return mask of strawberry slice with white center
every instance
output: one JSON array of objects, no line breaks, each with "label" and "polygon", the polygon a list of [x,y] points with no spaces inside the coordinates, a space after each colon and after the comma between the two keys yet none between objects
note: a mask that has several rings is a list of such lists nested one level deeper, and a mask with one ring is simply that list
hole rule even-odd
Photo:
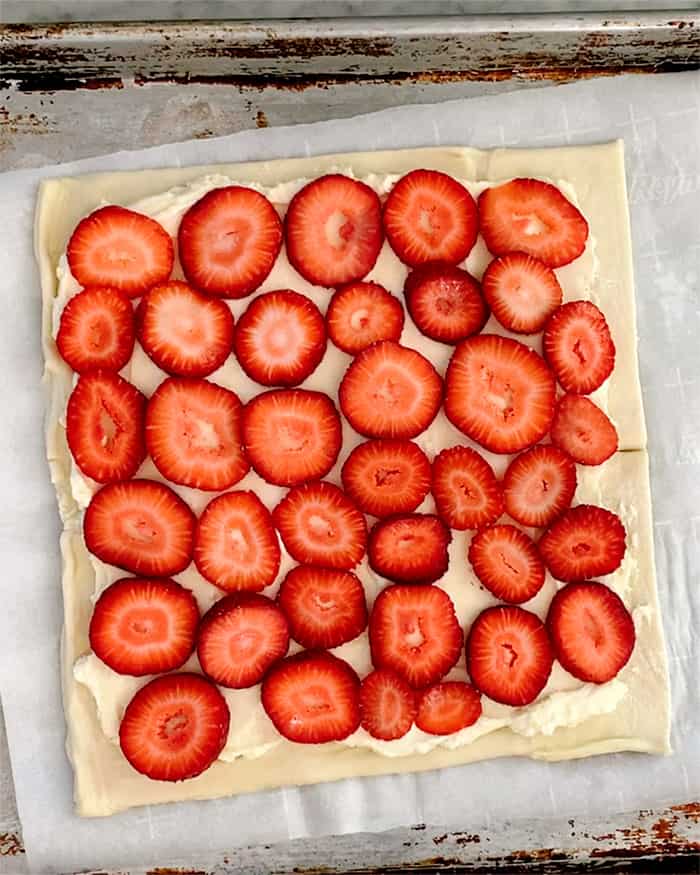
[{"label": "strawberry slice with white center", "polygon": [[451,532],[442,520],[434,515],[413,513],[395,515],[379,521],[371,530],[368,545],[368,555],[370,566],[378,574],[395,582],[429,584],[441,578],[447,570],[449,562],[448,549],[451,539]]},{"label": "strawberry slice with white center", "polygon": [[468,683],[453,681],[447,681],[430,686],[421,692],[418,701],[416,724],[419,729],[433,735],[449,735],[471,726],[478,720],[482,713],[481,697],[478,691]]},{"label": "strawberry slice with white center", "polygon": [[210,295],[226,298],[243,298],[256,290],[269,274],[279,253],[282,242],[282,223],[275,209],[266,197],[250,188],[239,186],[227,186],[210,191],[188,209],[181,219],[178,236],[179,257],[186,278],[193,286]]},{"label": "strawberry slice with white center", "polygon": [[221,491],[240,481],[250,468],[242,448],[242,405],[236,394],[229,390],[203,379],[171,377],[161,383],[149,400],[146,415],[146,442],[150,456],[161,474],[169,481],[203,490]]},{"label": "strawberry slice with white center", "polygon": [[488,318],[488,312],[478,282],[466,271],[449,264],[429,263],[413,269],[408,275],[404,287],[404,294],[409,312],[414,322],[422,334],[436,341],[448,344],[454,344],[480,331]]},{"label": "strawberry slice with white center", "polygon": [[192,592],[167,578],[122,578],[111,585],[101,593],[95,605],[89,628],[90,645],[94,653],[116,673],[137,676],[167,672],[182,667],[194,649],[199,621],[199,610]]},{"label": "strawberry slice with white center", "polygon": [[115,373],[108,371],[94,371],[81,376],[68,401],[66,417],[66,434],[69,447],[77,465],[83,473],[100,483],[107,483],[130,478],[135,474],[146,456],[144,440],[144,420],[146,399],[135,387]]},{"label": "strawberry slice with white center", "polygon": [[271,666],[286,654],[289,646],[289,631],[286,618],[274,602],[262,595],[251,593],[234,593],[223,598],[212,606],[202,619],[197,644],[197,654],[203,672],[218,685],[236,689],[247,688],[259,683]]},{"label": "strawberry slice with white center", "polygon": [[135,334],[133,308],[128,297],[115,289],[103,288],[93,288],[82,291],[70,299],[62,312],[56,342],[59,353],[74,371],[81,374],[96,369],[118,371],[126,365],[133,353]]},{"label": "strawberry slice with white center", "polygon": [[446,375],[445,413],[458,429],[485,448],[496,453],[514,453],[538,442],[549,430],[553,416],[555,399],[555,379],[544,361],[534,350],[512,339],[490,334],[482,334],[463,341],[456,349],[450,361]]},{"label": "strawberry slice with white center", "polygon": [[501,487],[490,465],[473,449],[462,446],[456,446],[441,451],[432,462],[432,490],[438,513],[450,527],[458,530],[473,529],[495,522],[503,512],[503,496]]},{"label": "strawberry slice with white center", "polygon": [[506,183],[489,188],[482,192],[478,199],[479,227],[488,248],[494,255],[503,255],[510,252],[520,251],[536,257],[551,267],[560,267],[571,262],[583,253],[588,236],[588,225],[580,211],[553,185],[539,180],[527,178],[518,178]]},{"label": "strawberry slice with white center", "polygon": [[542,330],[547,320],[562,302],[563,292],[554,271],[542,261],[524,252],[511,252],[493,260],[487,268],[482,280],[483,294],[496,319],[507,329],[516,333],[533,334]]},{"label": "strawberry slice with white center", "polygon": [[551,438],[554,444],[561,448],[576,462],[587,465],[600,465],[614,454],[618,448],[618,436],[615,427],[606,414],[587,397],[574,394],[566,394],[558,400],[551,429]]},{"label": "strawberry slice with white center", "polygon": [[456,264],[464,260],[476,242],[478,222],[476,203],[467,189],[454,179],[438,171],[419,169],[404,175],[393,187],[385,204],[383,218],[387,238],[392,248],[402,262],[413,267],[433,261],[441,261]]},{"label": "strawberry slice with white center", "polygon": [[355,431],[367,437],[412,438],[424,431],[437,415],[442,398],[442,381],[432,364],[420,353],[391,341],[384,341],[375,344],[360,353],[348,368],[340,384],[339,399],[341,409]]},{"label": "strawberry slice with white center", "polygon": [[480,582],[500,601],[516,604],[527,602],[539,592],[545,582],[545,569],[534,542],[523,532],[511,525],[503,524],[490,526],[480,530],[473,538],[469,547],[468,558]]},{"label": "strawberry slice with white center", "polygon": [[372,737],[387,741],[394,740],[403,737],[411,728],[417,715],[416,695],[413,689],[402,677],[389,669],[376,669],[362,680],[359,699],[362,726]]},{"label": "strawberry slice with white center", "polygon": [[607,509],[590,505],[580,505],[567,511],[549,527],[539,540],[538,549],[549,571],[555,578],[565,581],[576,581],[612,573],[620,566],[626,550],[626,531],[618,516]]},{"label": "strawberry slice with white center", "polygon": [[512,460],[504,476],[503,485],[505,508],[510,517],[525,526],[538,527],[548,526],[570,506],[577,486],[576,467],[571,458],[557,446],[534,446]]},{"label": "strawberry slice with white center", "polygon": [[543,338],[543,350],[545,358],[565,391],[586,395],[601,386],[613,371],[616,351],[605,316],[594,304],[588,301],[574,301],[562,305],[552,314],[545,327]]},{"label": "strawberry slice with white center", "polygon": [[328,334],[335,345],[343,351],[351,355],[355,355],[375,342],[385,340],[399,341],[404,323],[404,311],[401,302],[378,283],[357,281],[343,286],[336,291],[330,301],[326,315]]},{"label": "strawberry slice with white center", "polygon": [[382,246],[383,236],[380,201],[376,193],[366,184],[340,174],[329,174],[314,180],[302,188],[291,200],[285,218],[285,239],[287,255],[292,266],[309,282],[320,286],[331,287],[362,279],[374,266]]}]

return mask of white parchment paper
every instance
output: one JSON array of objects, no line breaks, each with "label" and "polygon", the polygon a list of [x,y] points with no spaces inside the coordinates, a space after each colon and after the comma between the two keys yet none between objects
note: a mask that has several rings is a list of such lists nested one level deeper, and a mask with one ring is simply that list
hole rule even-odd
[{"label": "white parchment paper", "polygon": [[[219,139],[184,143],[1,176],[0,363],[0,547],[2,558],[0,618],[0,682],[19,809],[31,870],[43,873],[184,861],[245,845],[327,834],[381,830],[419,823],[479,832],[497,820],[554,815],[607,814],[700,798],[700,379],[700,73],[608,79],[436,105],[400,108],[362,117],[298,127],[251,131]],[[672,674],[674,756],[664,758],[622,754],[556,764],[506,759],[412,776],[360,779],[214,801],[139,809],[106,819],[81,820],[72,814],[70,768],[65,756],[58,653],[61,622],[59,524],[43,447],[40,332],[40,290],[32,252],[32,225],[36,185],[40,178],[101,170],[143,168],[430,145],[537,146],[599,142],[619,137],[626,141],[638,302],[639,351],[651,455],[657,568]]]}]

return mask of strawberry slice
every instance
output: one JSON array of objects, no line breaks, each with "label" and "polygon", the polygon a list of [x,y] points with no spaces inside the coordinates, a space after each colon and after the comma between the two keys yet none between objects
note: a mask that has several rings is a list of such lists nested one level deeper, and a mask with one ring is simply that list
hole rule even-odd
[{"label": "strawberry slice", "polygon": [[406,513],[415,510],[422,502],[430,489],[431,477],[431,466],[424,452],[413,442],[406,440],[379,439],[368,441],[354,448],[343,465],[341,476],[344,489],[363,512],[380,518],[394,513]]},{"label": "strawberry slice", "polygon": [[412,727],[416,714],[416,694],[404,679],[389,669],[376,669],[362,680],[359,701],[362,727],[374,738],[388,741],[403,737]]},{"label": "strawberry slice", "polygon": [[566,452],[576,462],[587,465],[600,465],[618,450],[618,437],[615,427],[606,414],[587,397],[574,394],[566,394],[558,400],[551,429],[552,442]]},{"label": "strawberry slice", "polygon": [[122,752],[134,769],[154,780],[177,781],[195,777],[210,767],[224,748],[229,730],[230,714],[226,701],[214,684],[195,673],[180,673],[157,677],[139,690],[128,704],[121,722],[119,738]]},{"label": "strawberry slice", "polygon": [[421,688],[438,681],[458,662],[463,647],[464,639],[451,599],[445,591],[434,585],[391,585],[384,589],[376,599],[370,618],[369,633],[372,661],[376,669],[392,669],[414,688]]},{"label": "strawberry slice", "polygon": [[356,731],[360,723],[359,696],[360,681],[354,670],[347,662],[325,651],[304,651],[280,661],[271,670],[263,681],[261,698],[263,707],[277,730],[284,737],[296,743],[314,744],[343,740]]},{"label": "strawberry slice", "polygon": [[365,552],[367,532],[365,519],[349,498],[335,485],[321,481],[302,484],[291,489],[273,511],[273,520],[290,555],[300,563],[335,569],[350,569],[359,563]]},{"label": "strawberry slice", "polygon": [[615,361],[615,348],[604,314],[590,301],[573,301],[560,306],[547,321],[543,337],[543,351],[546,359],[564,390],[586,395],[596,389],[611,375]]},{"label": "strawberry slice", "polygon": [[558,447],[546,445],[533,447],[512,460],[504,475],[503,484],[505,507],[507,514],[515,520],[525,526],[542,527],[548,526],[570,506],[577,486],[576,467],[570,457]]},{"label": "strawberry slice", "polygon": [[95,605],[89,628],[90,645],[94,653],[116,673],[137,676],[167,672],[181,667],[188,659],[194,648],[199,620],[199,610],[192,592],[169,578],[122,578],[111,585],[101,593]]},{"label": "strawberry slice", "polygon": [[234,319],[226,303],[201,294],[183,282],[174,280],[151,289],[143,296],[136,313],[138,339],[145,352],[159,368],[174,376],[205,377],[217,370],[225,361],[232,350],[234,333]]},{"label": "strawberry slice", "polygon": [[343,351],[351,355],[355,355],[375,342],[385,340],[399,341],[404,323],[404,311],[401,302],[378,283],[357,281],[346,285],[336,291],[330,301],[326,315],[328,334],[335,345]]},{"label": "strawberry slice", "polygon": [[493,606],[482,612],[473,623],[468,635],[466,645],[466,658],[467,670],[473,684],[484,694],[496,702],[519,707],[529,704],[534,701],[544,688],[549,678],[553,664],[554,654],[544,625],[536,615],[518,606]]},{"label": "strawberry slice", "polygon": [[448,547],[451,541],[451,531],[439,517],[427,514],[408,513],[391,516],[376,523],[370,533],[368,545],[368,557],[371,568],[382,577],[401,583],[432,583],[444,576],[449,564]]},{"label": "strawberry slice", "polygon": [[562,581],[576,581],[612,573],[620,566],[626,550],[626,531],[618,516],[607,509],[590,505],[580,505],[568,510],[548,528],[539,540],[538,549],[551,575]]},{"label": "strawberry slice", "polygon": [[135,474],[146,456],[144,441],[144,420],[146,399],[135,387],[115,373],[108,371],[94,371],[81,376],[68,401],[66,417],[66,434],[69,447],[76,463],[83,473],[100,483],[107,483],[130,478]]},{"label": "strawberry slice", "polygon": [[220,491],[230,487],[242,479],[250,468],[242,448],[242,405],[236,394],[229,390],[203,379],[171,377],[161,383],[149,400],[146,415],[146,442],[150,456],[160,473],[171,482],[203,490]]},{"label": "strawberry slice", "polygon": [[251,379],[266,386],[294,386],[304,381],[316,368],[322,359],[326,349],[326,328],[324,319],[315,304],[306,297],[287,289],[260,294],[250,304],[239,320],[235,336],[235,352],[241,366]]},{"label": "strawberry slice", "polygon": [[583,253],[588,236],[588,225],[581,213],[554,185],[535,179],[519,178],[487,189],[479,195],[478,204],[480,231],[489,250],[495,255],[503,255],[515,251],[520,251],[538,258],[551,267],[560,267],[571,262]]},{"label": "strawberry slice", "polygon": [[240,592],[226,596],[214,604],[202,619],[197,646],[197,655],[203,671],[211,680],[222,686],[237,689],[247,688],[259,683],[271,666],[287,653],[289,645],[289,630],[286,618],[273,601],[260,594]]},{"label": "strawberry slice", "polygon": [[70,299],[62,312],[56,342],[59,353],[74,371],[81,374],[96,369],[118,371],[126,365],[133,353],[135,334],[133,309],[128,297],[115,289],[103,288],[93,288],[82,291]]},{"label": "strawberry slice", "polygon": [[546,622],[557,659],[566,670],[582,681],[601,684],[613,679],[627,663],[634,648],[636,637],[634,622],[619,596],[600,582],[575,582],[568,584],[558,591],[551,603]]},{"label": "strawberry slice", "polygon": [[255,470],[265,481],[278,485],[290,486],[325,476],[334,465],[341,447],[341,421],[336,408],[326,395],[308,390],[287,389],[270,391],[257,396],[245,406],[243,418],[243,441],[247,457]]},{"label": "strawberry slice", "polygon": [[282,244],[282,223],[272,204],[261,194],[249,188],[238,186],[228,186],[210,191],[188,209],[182,218],[178,234],[178,248],[180,261],[186,278],[193,286],[210,295],[227,298],[241,298],[247,296],[260,286],[272,269]]},{"label": "strawberry slice", "polygon": [[151,218],[123,207],[113,205],[99,208],[78,223],[67,245],[67,258],[71,272],[80,285],[113,288],[132,298],[140,296],[150,287],[168,279],[173,268],[174,256],[173,242],[161,225]]},{"label": "strawberry slice", "polygon": [[539,592],[545,582],[545,569],[534,542],[524,533],[512,525],[502,524],[487,527],[479,531],[472,539],[468,553],[468,557],[476,575],[482,584],[501,601],[516,604],[527,602]]},{"label": "strawberry slice", "polygon": [[213,499],[205,508],[198,521],[194,550],[194,560],[199,573],[208,581],[221,589],[229,591],[259,591],[273,583],[277,576],[281,557],[279,545],[270,513],[253,492],[239,491],[223,494]]},{"label": "strawberry slice", "polygon": [[288,618],[291,636],[304,647],[327,649],[337,647],[356,638],[367,626],[367,611],[364,589],[359,579],[352,572],[304,565],[292,569],[281,584],[278,596],[278,604]]},{"label": "strawberry slice", "polygon": [[434,458],[432,470],[432,490],[438,513],[450,527],[458,530],[473,529],[495,522],[503,512],[503,496],[501,487],[491,467],[479,453],[469,447],[457,446],[443,450]]},{"label": "strawberry slice", "polygon": [[445,413],[457,428],[485,448],[496,453],[514,453],[538,442],[549,430],[553,414],[555,398],[555,380],[542,358],[530,348],[512,339],[490,334],[482,334],[463,341],[456,349],[450,361],[446,376]]},{"label": "strawberry slice", "polygon": [[450,735],[474,724],[482,714],[481,696],[477,690],[468,683],[453,681],[447,681],[435,684],[422,691],[418,699],[416,725],[420,730],[433,735]]},{"label": "strawberry slice", "polygon": [[464,260],[476,242],[478,222],[476,203],[467,189],[454,179],[438,171],[420,169],[409,172],[394,185],[385,204],[383,218],[387,238],[392,248],[402,262],[413,267],[433,261],[441,261],[456,264]]},{"label": "strawberry slice", "polygon": [[375,344],[360,353],[350,365],[342,379],[339,390],[340,407],[352,427],[361,434],[370,437],[413,438],[424,431],[437,415],[442,398],[442,381],[432,364],[420,353],[391,341],[384,341]]},{"label": "strawberry slice", "polygon": [[404,293],[409,313],[421,333],[434,340],[448,344],[454,344],[481,330],[488,318],[488,311],[478,283],[469,273],[453,265],[441,263],[430,263],[417,267],[408,274],[404,287]]},{"label": "strawberry slice", "polygon": [[139,575],[152,576],[169,576],[181,572],[189,565],[192,554],[196,518],[186,503],[164,484],[144,479],[136,479],[106,485],[94,495],[85,513],[83,526],[85,542],[88,550],[104,562]]},{"label": "strawberry slice", "polygon": [[483,294],[496,319],[507,329],[516,333],[533,334],[542,330],[547,320],[562,302],[562,289],[553,270],[540,260],[523,252],[511,252],[491,261],[482,279]]}]

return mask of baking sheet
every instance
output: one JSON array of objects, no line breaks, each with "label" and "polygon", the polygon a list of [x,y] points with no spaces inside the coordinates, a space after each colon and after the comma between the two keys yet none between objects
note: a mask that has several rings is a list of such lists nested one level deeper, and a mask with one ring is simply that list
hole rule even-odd
[{"label": "baking sheet", "polygon": [[[695,592],[700,568],[700,262],[700,74],[602,80],[439,105],[396,109],[355,119],[294,128],[252,131],[228,137],[111,156],[38,171],[13,172],[0,177],[0,195],[6,227],[0,247],[3,269],[0,276],[3,427],[0,434],[1,483],[0,544],[5,563],[0,631],[4,645],[0,679],[19,809],[31,868],[43,872],[187,862],[206,852],[311,835],[379,830],[421,822],[479,833],[493,820],[553,815],[606,814],[700,797],[700,692],[698,688],[700,600]],[[504,760],[422,775],[353,780],[203,803],[154,807],[100,820],[80,820],[72,815],[70,769],[63,753],[64,728],[60,699],[57,654],[61,620],[57,514],[43,454],[40,338],[40,293],[30,244],[36,183],[41,177],[100,170],[249,160],[340,151],[433,145],[538,146],[608,140],[625,137],[636,262],[641,372],[649,430],[658,578],[669,648],[674,702],[673,756],[665,759],[623,754],[558,764]]]}]

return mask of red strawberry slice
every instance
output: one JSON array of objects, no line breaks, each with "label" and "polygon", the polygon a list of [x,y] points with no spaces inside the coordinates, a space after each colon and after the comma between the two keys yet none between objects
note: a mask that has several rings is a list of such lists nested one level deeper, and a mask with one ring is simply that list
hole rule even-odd
[{"label": "red strawberry slice", "polygon": [[97,369],[118,371],[126,365],[133,353],[135,334],[133,309],[128,297],[115,289],[103,288],[93,288],[82,291],[69,300],[61,315],[56,341],[59,353],[74,371],[82,373]]},{"label": "red strawberry slice", "polygon": [[456,264],[464,260],[476,243],[478,220],[476,203],[465,187],[446,174],[436,171],[421,169],[409,172],[395,184],[386,201],[383,217],[385,229],[389,243],[402,262],[413,267],[433,261],[441,261]]},{"label": "red strawberry slice", "polygon": [[217,370],[225,361],[233,348],[234,320],[227,303],[201,294],[183,282],[174,280],[150,289],[142,299],[136,312],[138,339],[145,352],[158,367],[170,374],[178,376],[205,377]]},{"label": "red strawberry slice", "polygon": [[367,532],[365,519],[353,503],[338,487],[326,482],[311,482],[292,488],[273,511],[273,520],[290,555],[300,563],[347,570],[358,564],[365,552]]},{"label": "red strawberry slice", "polygon": [[491,467],[476,451],[464,446],[457,446],[441,451],[433,461],[432,474],[432,490],[438,513],[450,527],[458,530],[473,529],[495,522],[503,512],[503,496],[501,487]]},{"label": "red strawberry slice", "polygon": [[504,704],[519,707],[529,704],[534,701],[544,688],[549,678],[553,664],[554,654],[544,625],[536,615],[518,606],[493,606],[482,612],[474,622],[467,637],[466,650],[467,670],[475,687],[494,701]]},{"label": "red strawberry slice", "polygon": [[416,714],[416,694],[410,685],[396,673],[387,669],[378,669],[373,671],[362,680],[359,700],[362,726],[372,737],[388,741],[403,737],[412,727]]},{"label": "red strawberry slice", "polygon": [[101,593],[95,605],[89,628],[90,645],[95,654],[114,671],[120,674],[136,676],[168,672],[181,667],[188,659],[194,648],[199,620],[199,612],[196,600],[191,592],[169,578],[122,578],[111,585]]},{"label": "red strawberry slice", "polygon": [[479,531],[472,539],[468,553],[469,560],[480,582],[497,598],[502,601],[515,604],[527,602],[539,592],[545,582],[545,569],[534,542],[524,533],[510,524],[490,526]]},{"label": "red strawberry slice", "polygon": [[626,550],[626,531],[618,516],[607,509],[590,505],[580,505],[567,511],[549,527],[539,540],[538,549],[551,575],[562,581],[577,581],[612,573],[620,566]]},{"label": "red strawberry slice", "polygon": [[430,489],[431,477],[431,466],[424,452],[413,442],[406,440],[378,439],[368,441],[354,448],[344,464],[341,473],[344,489],[363,512],[381,517],[396,513],[405,513],[413,511],[420,505]]},{"label": "red strawberry slice", "polygon": [[223,494],[213,499],[204,510],[198,521],[194,551],[194,560],[198,570],[205,579],[221,589],[229,591],[259,591],[273,583],[277,576],[280,562],[280,549],[270,513],[257,496],[251,492],[240,491]]},{"label": "red strawberry slice", "polygon": [[302,565],[291,570],[282,583],[278,595],[278,604],[288,618],[291,636],[304,647],[327,649],[337,647],[356,638],[367,626],[367,612],[364,589],[359,579],[352,572]]},{"label": "red strawberry slice", "polygon": [[554,185],[534,179],[520,178],[487,189],[479,196],[478,205],[480,231],[489,250],[496,255],[503,255],[509,252],[520,251],[536,257],[551,267],[559,267],[571,262],[583,253],[588,236],[588,225],[581,213]]},{"label": "red strawberry slice", "polygon": [[135,770],[154,780],[179,781],[194,777],[207,770],[218,757],[225,746],[230,722],[230,714],[226,701],[215,685],[198,674],[180,673],[157,677],[138,691],[127,706],[120,727],[120,744],[123,754]]},{"label": "red strawberry slice", "polygon": [[565,669],[577,678],[586,682],[601,684],[613,679],[627,663],[634,648],[636,637],[633,619],[620,598],[609,588],[598,582],[573,582],[559,590],[552,601],[547,618],[547,626],[557,658]]},{"label": "red strawberry slice", "polygon": [[249,188],[238,186],[227,186],[209,192],[187,210],[181,220],[178,236],[179,257],[186,278],[193,286],[210,295],[228,298],[241,298],[247,296],[260,286],[272,269],[282,244],[282,223],[272,204],[261,194]]},{"label": "red strawberry slice", "polygon": [[469,273],[452,265],[441,263],[429,263],[416,268],[409,273],[404,286],[404,293],[409,313],[421,333],[434,340],[449,344],[454,344],[481,330],[488,318],[488,311],[478,283]]},{"label": "red strawberry slice", "polygon": [[292,266],[308,281],[316,285],[331,287],[361,279],[372,269],[380,252],[383,240],[380,202],[376,193],[364,183],[339,174],[330,174],[316,179],[306,185],[291,200],[285,218],[285,238],[287,255]]},{"label": "red strawberry slice", "polygon": [[615,348],[604,314],[590,301],[575,301],[564,304],[553,313],[546,325],[543,337],[543,351],[546,359],[565,391],[587,395],[598,388],[611,375],[615,361]]},{"label": "red strawberry slice", "polygon": [[335,345],[348,354],[355,355],[375,342],[385,340],[399,341],[404,323],[404,311],[401,302],[378,283],[357,281],[346,285],[336,291],[330,301],[326,315],[328,334]]},{"label": "red strawberry slice", "polygon": [[458,662],[464,643],[463,635],[451,600],[445,591],[432,585],[391,585],[384,589],[376,599],[370,618],[369,635],[372,659],[375,668],[393,670],[414,688],[421,688],[438,681]]},{"label": "red strawberry slice", "polygon": [[213,681],[222,686],[237,689],[247,688],[259,683],[271,666],[286,654],[289,646],[289,631],[286,618],[274,602],[262,595],[251,593],[234,593],[223,598],[212,606],[202,619],[197,646],[197,653],[203,672]]},{"label": "red strawberry slice", "polygon": [[336,408],[326,395],[308,390],[288,389],[268,391],[252,399],[243,410],[243,440],[246,454],[255,471],[269,483],[290,486],[325,476],[334,465],[341,447],[341,421]]},{"label": "red strawberry slice", "polygon": [[84,517],[84,538],[88,550],[104,562],[140,575],[151,576],[170,576],[183,571],[189,564],[192,554],[196,518],[186,503],[164,484],[142,479],[137,479],[106,485],[94,495]]},{"label": "red strawberry slice", "polygon": [[277,730],[284,737],[296,743],[315,744],[343,740],[356,731],[360,723],[359,696],[360,681],[354,670],[347,662],[324,651],[305,651],[276,663],[263,681],[261,698],[263,707]]},{"label": "red strawberry slice", "polygon": [[203,379],[171,377],[161,383],[149,400],[146,415],[146,441],[149,453],[160,473],[169,481],[203,490],[220,491],[230,487],[242,479],[250,468],[242,448],[242,405],[236,394],[229,390]]},{"label": "red strawberry slice", "polygon": [[474,724],[482,714],[481,696],[477,690],[468,683],[453,681],[449,681],[431,685],[419,695],[416,719],[416,726],[423,731],[433,735],[450,735]]},{"label": "red strawberry slice", "polygon": [[174,252],[172,239],[158,222],[144,215],[119,206],[106,206],[96,210],[78,223],[67,245],[67,258],[71,272],[80,285],[114,288],[131,298],[140,296],[150,287],[168,279],[173,268]]},{"label": "red strawberry slice", "polygon": [[562,303],[562,289],[553,270],[540,260],[523,252],[511,252],[493,260],[487,268],[482,280],[482,290],[488,304],[497,320],[507,329],[516,333],[531,334],[541,331],[549,317]]},{"label": "red strawberry slice", "polygon": [[135,387],[115,373],[108,371],[94,371],[80,377],[68,401],[66,417],[66,432],[68,444],[76,463],[83,473],[100,483],[107,483],[130,478],[135,474],[146,456],[144,441],[144,419],[146,399]]},{"label": "red strawberry slice", "polygon": [[370,437],[413,438],[424,431],[436,417],[442,398],[442,381],[432,364],[420,353],[391,341],[383,341],[373,345],[359,354],[347,369],[339,388],[339,400],[341,409],[353,428],[361,434]]},{"label": "red strawberry slice", "polygon": [[503,480],[505,508],[510,517],[525,526],[546,527],[563,513],[570,505],[577,487],[576,467],[570,457],[558,447],[546,445],[534,447],[522,453],[511,461]]},{"label": "red strawberry slice", "polygon": [[561,448],[576,462],[587,465],[600,465],[618,450],[618,437],[615,427],[606,414],[587,397],[573,394],[566,394],[560,398],[557,404],[551,430],[551,438],[554,444]]},{"label": "red strawberry slice", "polygon": [[241,366],[251,379],[266,386],[294,386],[304,381],[316,368],[324,356],[326,345],[326,328],[324,320],[316,305],[304,296],[288,289],[271,292],[257,296],[249,305],[244,314],[240,317],[235,335],[235,352]]},{"label": "red strawberry slice", "polygon": [[514,453],[538,442],[549,430],[553,414],[555,398],[555,380],[542,358],[530,348],[512,339],[490,334],[482,334],[463,341],[456,349],[450,361],[446,376],[445,413],[457,428],[485,448],[495,453]]},{"label": "red strawberry slice", "polygon": [[370,565],[375,572],[381,576],[400,583],[432,583],[444,575],[449,565],[448,547],[451,541],[451,531],[440,518],[433,515],[412,513],[391,516],[376,523],[369,534],[368,555]]}]

